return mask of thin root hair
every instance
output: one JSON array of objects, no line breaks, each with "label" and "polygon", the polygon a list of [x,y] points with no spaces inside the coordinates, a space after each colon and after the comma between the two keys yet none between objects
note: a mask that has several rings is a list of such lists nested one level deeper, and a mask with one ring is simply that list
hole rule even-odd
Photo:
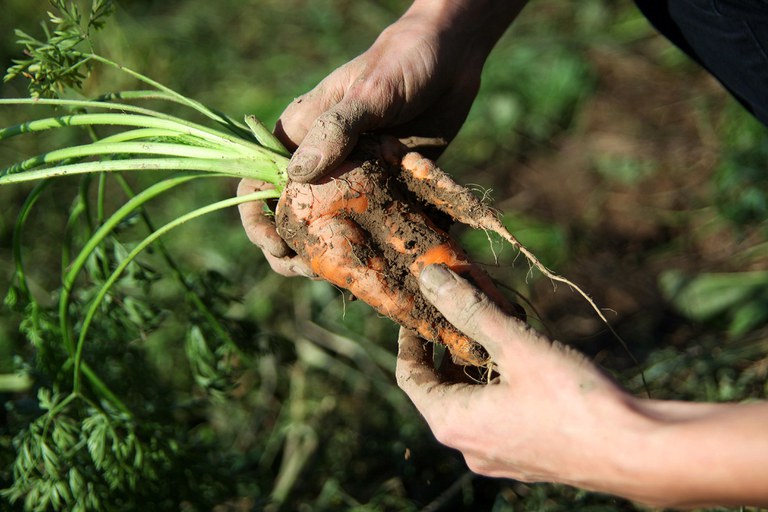
[{"label": "thin root hair", "polygon": [[[640,368],[640,363],[630,349],[628,344],[615,330],[604,315],[602,310],[590,296],[580,287],[568,279],[553,272],[547,267],[529,250],[497,219],[498,223],[497,226],[489,227],[499,234],[528,259],[529,263],[552,281],[555,288],[557,282],[563,283],[583,297],[595,312],[611,333],[619,342],[636,367]],[[641,368],[640,374],[647,395],[650,397],[650,392],[645,377],[644,373]]]}]

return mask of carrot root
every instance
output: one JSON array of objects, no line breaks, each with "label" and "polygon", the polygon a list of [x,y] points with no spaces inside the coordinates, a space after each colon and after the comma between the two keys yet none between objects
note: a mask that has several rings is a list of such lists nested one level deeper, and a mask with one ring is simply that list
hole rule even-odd
[{"label": "carrot root", "polygon": [[626,342],[618,335],[594,300],[580,287],[570,280],[554,272],[547,267],[506,228],[494,210],[485,204],[468,189],[457,183],[431,160],[416,152],[409,152],[402,157],[401,166],[406,175],[414,179],[406,179],[406,184],[411,191],[424,201],[431,204],[457,221],[465,224],[470,227],[496,233],[511,245],[528,260],[531,267],[535,268],[552,281],[563,283],[582,296],[624,348],[633,360],[637,363]]},{"label": "carrot root", "polygon": [[417,332],[425,339],[446,345],[456,362],[464,365],[487,366],[489,362],[487,354],[481,346],[456,329],[420,294],[417,277],[426,265],[440,263],[467,277],[507,310],[522,317],[521,308],[507,300],[481,268],[474,264],[460,246],[447,233],[436,226],[413,198],[391,174],[376,165],[367,163],[360,167],[346,166],[321,183],[312,185],[289,183],[278,204],[277,223],[280,234],[295,251],[306,258],[314,272],[372,306],[380,313]]}]

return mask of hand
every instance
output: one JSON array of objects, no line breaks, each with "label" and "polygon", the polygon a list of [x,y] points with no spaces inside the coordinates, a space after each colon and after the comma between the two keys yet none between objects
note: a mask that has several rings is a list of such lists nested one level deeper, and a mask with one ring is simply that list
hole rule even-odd
[{"label": "hand", "polygon": [[[486,6],[481,14],[471,12],[474,7],[447,5],[417,1],[398,21],[386,29],[366,52],[333,72],[310,92],[298,98],[286,108],[277,124],[276,134],[291,151],[297,148],[288,168],[289,176],[296,181],[311,182],[330,171],[346,158],[362,133],[376,131],[410,139],[403,142],[429,157],[436,158],[461,127],[479,88],[481,70],[493,43],[503,30],[490,25],[484,18],[495,13]],[[505,16],[511,18],[509,0],[502,0],[495,9],[503,12],[495,21]],[[472,2],[453,2],[457,5]]]},{"label": "hand", "polygon": [[617,495],[661,507],[768,505],[768,436],[764,427],[768,421],[768,403],[700,403],[638,399],[629,395],[578,353],[543,338],[514,317],[508,316],[465,280],[443,267],[429,266],[421,274],[421,290],[450,322],[487,348],[499,377],[486,384],[472,384],[435,369],[427,344],[407,330],[401,330],[396,379],[423,415],[439,441],[462,452],[471,470],[488,476],[507,477],[525,481],[552,481]]},{"label": "hand", "polygon": [[[250,241],[261,249],[272,269],[276,272],[287,277],[300,276],[313,278],[317,277],[311,269],[309,263],[295,253],[286,243],[278,233],[275,225],[274,216],[263,201],[252,201],[238,205],[243,226]],[[396,139],[389,137],[371,137],[366,142],[366,151],[374,158],[379,158],[393,165],[398,165],[403,156],[407,153],[407,148]],[[238,186],[237,195],[240,196],[257,191],[272,189],[272,185],[261,181],[250,179],[242,179]],[[332,179],[335,175],[340,175],[354,167],[356,163],[346,163],[337,167],[326,179]]]},{"label": "hand", "polygon": [[[398,383],[421,412],[439,441],[462,452],[470,469],[483,475],[512,478],[525,481],[553,481],[597,488],[604,469],[594,467],[602,452],[613,446],[614,421],[625,416],[632,399],[581,355],[561,345],[549,342],[515,318],[505,314],[468,282],[444,267],[430,266],[421,275],[422,291],[450,322],[485,347],[492,358],[499,376],[488,384],[457,382],[435,369],[428,345],[409,331],[401,329],[397,373]],[[585,475],[596,479],[593,485]]]},{"label": "hand", "polygon": [[[250,241],[259,247],[273,270],[282,275],[289,277],[293,276],[316,277],[307,262],[297,255],[284,241],[277,233],[273,216],[267,214],[265,202],[261,201],[254,201],[240,204],[239,209],[242,224]],[[238,184],[237,195],[241,196],[252,192],[273,188],[272,185],[256,180],[244,179]]]}]

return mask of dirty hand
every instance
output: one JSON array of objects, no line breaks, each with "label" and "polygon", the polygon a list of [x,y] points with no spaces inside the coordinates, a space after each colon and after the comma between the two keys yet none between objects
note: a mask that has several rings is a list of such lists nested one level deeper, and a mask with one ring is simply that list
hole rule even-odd
[{"label": "dirty hand", "polygon": [[[278,234],[275,225],[273,216],[267,214],[266,205],[263,201],[252,201],[238,205],[242,224],[250,241],[261,249],[270,266],[277,273],[289,277],[296,276],[315,277],[307,262],[297,255]],[[265,190],[274,186],[261,181],[250,179],[242,179],[238,186],[237,195],[242,196],[256,191]]]},{"label": "dirty hand", "polygon": [[[315,274],[310,267],[309,263],[299,256],[291,249],[277,232],[273,212],[277,201],[268,208],[264,201],[252,201],[240,204],[239,209],[242,224],[250,241],[261,249],[267,261],[275,272],[288,277],[299,276],[315,278]],[[370,153],[394,165],[398,164],[403,156],[407,152],[407,148],[395,138],[383,136],[369,139],[367,148]],[[261,181],[247,178],[240,181],[237,190],[237,195],[242,196],[250,193],[275,188],[270,184]],[[335,170],[324,177],[332,180],[336,175],[342,174],[358,165],[353,162],[346,162],[334,169]]]},{"label": "dirty hand", "polygon": [[507,0],[493,0],[494,7],[482,6],[473,1],[416,0],[404,15],[381,34],[369,50],[332,73],[311,91],[297,99],[286,108],[278,122],[276,134],[290,150],[296,149],[288,168],[289,176],[296,181],[311,182],[327,173],[347,157],[361,134],[365,132],[383,132],[410,139],[404,142],[429,157],[436,158],[458,131],[464,121],[478,90],[481,70],[491,48],[521,6],[512,12],[510,5],[521,4]]},{"label": "dirty hand", "polygon": [[408,395],[425,418],[439,442],[462,452],[470,469],[483,475],[512,478],[525,481],[550,481],[586,485],[584,475],[601,478],[600,471],[592,465],[602,452],[613,447],[614,420],[624,415],[632,399],[581,355],[540,336],[516,318],[506,315],[467,281],[444,267],[433,265],[425,269],[421,276],[422,291],[453,325],[483,345],[491,356],[499,376],[488,384],[456,382],[434,367],[430,345],[405,329],[401,330],[397,370],[398,384]]},{"label": "dirty hand", "polygon": [[[415,0],[406,13],[382,33],[369,50],[334,72],[308,93],[298,98],[286,108],[277,124],[276,135],[294,153],[288,168],[289,178],[302,182],[312,182],[327,174],[348,156],[362,133],[386,131],[401,138],[403,144],[435,159],[459,130],[477,93],[482,66],[494,44],[524,5],[527,0]],[[284,276],[313,275],[306,262],[297,257],[278,235],[271,217],[265,215],[263,202],[240,205],[241,219],[250,240],[261,248],[273,269]],[[252,180],[243,180],[238,187],[238,195],[261,189],[265,184]],[[400,153],[383,150],[384,159],[396,158]]]},{"label": "dirty hand", "polygon": [[473,286],[446,268],[432,265],[421,273],[421,290],[452,324],[486,347],[500,376],[489,383],[470,383],[435,369],[427,344],[407,330],[401,330],[397,370],[398,383],[416,405],[440,442],[461,451],[470,469],[481,474],[530,481],[550,481],[617,495],[659,507],[688,508],[718,505],[768,505],[768,436],[764,427],[768,421],[768,402],[710,403],[638,399],[626,393],[579,354],[538,335],[520,321],[503,313]]}]

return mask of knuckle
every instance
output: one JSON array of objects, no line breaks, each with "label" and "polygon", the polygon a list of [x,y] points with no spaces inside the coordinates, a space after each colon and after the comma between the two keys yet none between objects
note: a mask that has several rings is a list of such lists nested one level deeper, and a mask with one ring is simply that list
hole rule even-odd
[{"label": "knuckle", "polygon": [[407,367],[406,363],[402,359],[398,358],[396,365],[395,376],[396,382],[399,388],[408,393],[409,386],[409,382],[411,379],[411,373]]},{"label": "knuckle", "polygon": [[392,104],[396,94],[396,88],[390,80],[379,77],[374,74],[370,76],[362,76],[354,83],[349,92],[350,96],[355,99],[357,103],[368,105],[370,110],[381,115],[388,105]]},{"label": "knuckle", "polygon": [[473,316],[486,315],[494,306],[488,298],[478,290],[473,289],[466,293],[466,311]]},{"label": "knuckle", "polygon": [[315,127],[322,133],[333,136],[338,137],[342,136],[348,132],[352,123],[350,121],[344,113],[337,110],[331,110],[319,116],[315,122]]},{"label": "knuckle", "polygon": [[277,258],[284,258],[289,257],[293,254],[293,251],[275,231],[268,231],[265,237],[257,243],[262,250],[267,252]]},{"label": "knuckle", "polygon": [[264,251],[264,255],[272,270],[276,273],[285,277],[293,277],[298,275],[295,270],[295,264],[291,260],[291,258],[282,258],[273,256],[268,252]]},{"label": "knuckle", "polygon": [[475,332],[486,318],[495,311],[496,307],[487,296],[475,289],[473,289],[461,295],[461,306],[456,313],[456,320],[465,327]]},{"label": "knuckle", "polygon": [[305,106],[308,96],[307,94],[295,98],[288,104],[281,114],[280,117],[280,121],[282,125],[288,124],[291,125],[296,122],[295,118],[297,117]]},{"label": "knuckle", "polygon": [[277,264],[272,264],[271,267],[273,271],[280,275],[284,277],[296,277],[297,275],[292,269],[289,265]]},{"label": "knuckle", "polygon": [[318,100],[318,98],[322,96],[322,84],[319,84],[316,88],[294,98],[289,104],[284,111],[283,116],[291,116],[307,108],[308,105]]},{"label": "knuckle", "polygon": [[398,355],[396,360],[395,375],[396,382],[399,387],[405,391],[408,386],[408,384],[411,379],[413,371],[412,372],[413,358],[411,352],[402,350],[403,340],[404,335],[401,331],[399,342],[402,348],[398,351]]},{"label": "knuckle", "polygon": [[350,118],[348,113],[338,108],[326,112],[318,117],[314,122],[303,144],[307,146],[313,146],[321,148],[327,160],[334,161],[344,155],[345,151],[350,150],[358,135],[354,122]]},{"label": "knuckle", "polygon": [[290,255],[292,251],[281,237],[277,233],[274,225],[268,218],[262,218],[258,219],[254,218],[246,227],[246,234],[251,242],[258,247],[265,253],[277,258],[283,258]]}]

